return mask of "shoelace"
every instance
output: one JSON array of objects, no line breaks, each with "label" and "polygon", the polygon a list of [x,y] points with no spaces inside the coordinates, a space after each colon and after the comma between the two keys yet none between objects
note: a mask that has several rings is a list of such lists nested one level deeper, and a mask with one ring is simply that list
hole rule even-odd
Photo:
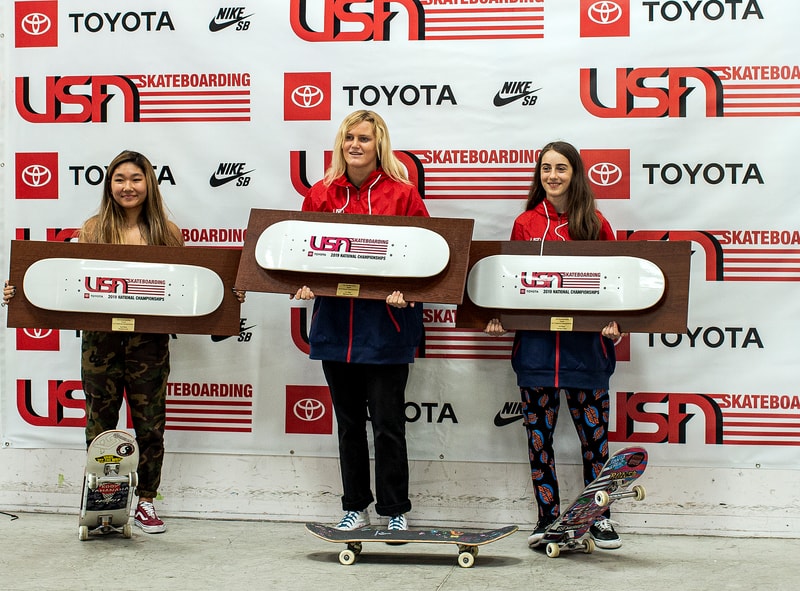
[{"label": "shoelace", "polygon": [[148,517],[152,518],[155,517],[155,513],[153,504],[148,502],[140,502],[139,505],[140,509],[146,513]]},{"label": "shoelace", "polygon": [[613,525],[610,519],[604,519],[599,521],[594,524],[597,529],[604,532],[613,530]]},{"label": "shoelace", "polygon": [[346,514],[339,523],[339,527],[349,527],[356,523],[358,517],[358,513],[351,511]]}]

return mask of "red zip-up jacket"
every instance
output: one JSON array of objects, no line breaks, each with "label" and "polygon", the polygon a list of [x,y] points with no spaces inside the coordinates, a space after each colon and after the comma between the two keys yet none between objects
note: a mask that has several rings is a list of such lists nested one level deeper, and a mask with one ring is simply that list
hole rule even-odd
[{"label": "red zip-up jacket", "polygon": [[[402,309],[389,306],[385,301],[330,297],[315,297],[309,340],[311,359],[352,363],[387,364],[412,363],[423,334],[422,302]],[[302,206],[302,211],[328,212],[352,214],[417,216],[430,217],[416,187],[390,179],[382,169],[378,168],[359,187],[355,187],[344,174],[327,187],[321,181],[312,186]]]},{"label": "red zip-up jacket", "polygon": [[[595,332],[527,331],[516,331],[512,353],[512,366],[517,376],[518,386],[527,388],[544,387],[593,389],[608,388],[609,380],[615,369],[616,360],[613,341]],[[539,204],[518,216],[512,229],[511,240],[559,240],[566,241],[570,240],[567,215],[557,213],[555,209],[546,199]],[[614,233],[607,220],[597,211],[602,226],[598,240],[615,240]]]}]

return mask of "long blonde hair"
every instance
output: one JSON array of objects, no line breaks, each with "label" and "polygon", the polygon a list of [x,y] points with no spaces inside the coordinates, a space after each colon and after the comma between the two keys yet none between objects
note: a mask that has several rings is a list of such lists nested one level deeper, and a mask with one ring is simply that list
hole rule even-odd
[{"label": "long blonde hair", "polygon": [[82,242],[123,244],[126,221],[124,209],[114,200],[111,189],[111,180],[115,171],[121,164],[130,163],[141,169],[145,177],[147,196],[138,221],[143,240],[149,245],[182,246],[182,239],[172,230],[153,167],[149,160],[142,154],[131,150],[125,150],[115,157],[109,165],[105,176],[102,198],[98,214],[86,221],[81,229],[80,238]]},{"label": "long blonde hair", "polygon": [[371,122],[376,142],[378,159],[378,164],[388,176],[397,181],[407,184],[412,184],[409,180],[405,169],[402,164],[393,153],[387,125],[380,115],[370,110],[359,110],[352,113],[345,118],[338,129],[335,139],[331,164],[325,173],[323,181],[326,186],[330,186],[332,182],[346,172],[346,164],[343,154],[343,146],[347,132],[355,126],[365,121]]}]

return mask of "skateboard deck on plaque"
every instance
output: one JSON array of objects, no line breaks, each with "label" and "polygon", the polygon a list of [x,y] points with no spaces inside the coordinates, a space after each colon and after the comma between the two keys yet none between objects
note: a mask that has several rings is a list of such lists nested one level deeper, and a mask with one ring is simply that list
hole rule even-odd
[{"label": "skateboard deck on plaque", "polygon": [[604,512],[611,503],[622,498],[633,498],[638,501],[644,500],[646,492],[643,486],[637,485],[627,489],[644,471],[647,465],[648,457],[647,451],[640,447],[627,447],[612,454],[604,465],[597,478],[587,486],[574,502],[546,530],[539,546],[544,546],[548,556],[554,558],[564,549],[571,550],[581,549],[586,553],[591,553],[594,549],[594,542],[590,537],[584,537],[597,518]]},{"label": "skateboard deck on plaque", "polygon": [[366,527],[350,531],[345,531],[318,523],[307,523],[305,527],[312,534],[328,542],[345,543],[348,547],[339,554],[340,564],[351,565],[361,552],[363,542],[382,542],[391,544],[422,543],[456,544],[459,552],[458,562],[461,567],[467,568],[472,566],[478,553],[478,546],[501,539],[517,531],[518,526],[508,526],[494,530],[465,532],[465,531],[440,528],[398,531],[394,531],[372,527]]},{"label": "skateboard deck on plaque", "polygon": [[409,226],[318,222],[298,220],[284,220],[268,226],[260,235],[255,246],[255,258],[260,267],[270,270],[346,275],[358,275],[384,277],[431,277],[441,272],[447,267],[450,257],[450,249],[446,240],[438,233],[424,228]]},{"label": "skateboard deck on plaque", "polygon": [[472,268],[467,278],[467,293],[472,303],[485,308],[526,310],[569,310],[622,311],[647,309],[657,304],[664,294],[665,278],[660,268],[649,260],[628,256],[578,256],[492,255],[479,260]]},{"label": "skateboard deck on plaque", "polygon": [[137,472],[139,453],[135,438],[124,430],[109,430],[98,435],[89,446],[84,476],[79,521],[79,540],[87,540],[90,535],[120,533],[126,538],[131,538],[130,513],[136,485],[138,481]]},{"label": "skateboard deck on plaque", "polygon": [[207,315],[215,311],[222,302],[224,291],[222,279],[211,269],[193,265],[70,258],[47,258],[34,262],[26,271],[23,280],[24,295],[32,304],[40,308],[65,312],[76,312],[190,317]]}]

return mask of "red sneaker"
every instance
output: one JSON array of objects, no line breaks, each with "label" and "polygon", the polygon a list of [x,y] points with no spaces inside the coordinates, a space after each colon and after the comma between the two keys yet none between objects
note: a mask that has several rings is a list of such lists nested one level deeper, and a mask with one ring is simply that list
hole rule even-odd
[{"label": "red sneaker", "polygon": [[157,516],[153,503],[144,501],[138,503],[134,516],[134,524],[140,528],[146,533],[163,533],[166,529],[166,524]]}]

